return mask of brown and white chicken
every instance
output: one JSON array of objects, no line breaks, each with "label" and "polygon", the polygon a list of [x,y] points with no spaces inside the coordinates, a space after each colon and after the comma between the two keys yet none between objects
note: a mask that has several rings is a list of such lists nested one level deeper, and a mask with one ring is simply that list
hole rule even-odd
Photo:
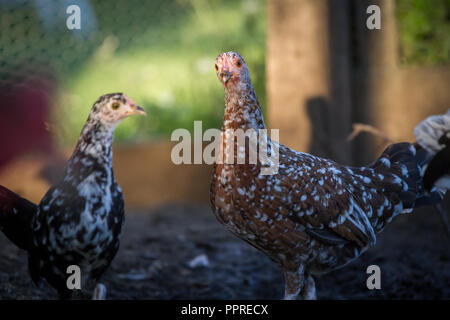
[{"label": "brown and white chicken", "polygon": [[[324,273],[345,265],[358,257],[376,243],[376,235],[397,215],[411,212],[415,207],[440,201],[444,192],[433,187],[430,193],[425,192],[422,185],[422,167],[429,162],[432,155],[417,144],[401,143],[390,145],[375,162],[365,167],[348,167],[332,161],[290,149],[267,137],[267,148],[275,146],[279,149],[278,172],[267,175],[260,174],[264,164],[259,160],[253,164],[248,161],[244,164],[228,163],[216,163],[211,184],[211,204],[217,219],[230,231],[263,252],[285,270],[285,299],[316,299],[314,275]],[[215,62],[216,73],[224,88],[226,102],[222,132],[221,153],[227,153],[232,148],[234,161],[241,146],[229,145],[234,139],[227,139],[237,129],[258,131],[265,128],[261,109],[250,79],[247,65],[242,57],[233,51],[219,54]],[[245,147],[245,159],[249,159],[249,142]],[[230,154],[220,155],[225,159]]]}]

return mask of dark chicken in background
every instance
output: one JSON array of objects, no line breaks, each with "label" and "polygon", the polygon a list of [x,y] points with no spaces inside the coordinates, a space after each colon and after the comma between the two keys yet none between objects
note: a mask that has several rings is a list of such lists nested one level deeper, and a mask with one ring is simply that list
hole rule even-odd
[{"label": "dark chicken in background", "polygon": [[145,115],[145,111],[125,95],[120,93],[103,95],[94,104],[72,155],[66,164],[63,177],[50,188],[38,205],[29,202],[4,187],[0,186],[0,230],[15,244],[28,253],[29,272],[33,281],[39,286],[45,280],[58,291],[60,298],[71,298],[73,291],[67,288],[67,268],[71,265],[79,265],[81,272],[82,289],[90,278],[98,283],[94,291],[93,299],[105,299],[107,289],[99,282],[102,275],[107,269],[118,251],[122,226],[124,219],[124,204],[121,190],[115,179],[112,166],[112,150],[113,132],[116,126],[129,115],[136,114]]},{"label": "dark chicken in background", "polygon": [[[293,150],[267,138],[267,148],[274,147],[279,150],[279,170],[274,174],[262,175],[261,170],[264,166],[259,160],[255,163],[237,164],[236,159],[240,146],[227,145],[234,142],[233,132],[239,129],[243,131],[265,129],[261,109],[250,79],[247,66],[243,58],[234,51],[218,55],[215,64],[216,73],[224,88],[225,96],[225,108],[220,157],[226,160],[228,150],[233,150],[234,164],[216,162],[211,185],[211,204],[217,219],[231,232],[266,254],[285,271],[285,299],[315,299],[316,295],[314,275],[325,273],[343,266],[357,258],[376,243],[376,235],[399,214],[408,213],[418,206],[438,203],[446,191],[435,187],[426,192],[423,186],[423,171],[434,155],[420,144],[400,143],[390,145],[375,162],[365,167],[347,167],[329,160]],[[249,158],[249,148],[245,148],[245,159]]]},{"label": "dark chicken in background", "polygon": [[418,144],[422,147],[427,150],[429,154],[433,157],[427,166],[424,175],[424,187],[429,192],[434,185],[440,188],[446,190],[450,189],[450,111],[449,109],[445,115],[435,115],[429,117],[417,125],[414,132]]},{"label": "dark chicken in background", "polygon": [[[433,115],[424,120],[416,126],[414,132],[418,144],[425,149],[432,157],[431,161],[424,167],[424,172],[423,183],[425,190],[429,192],[435,186],[443,190],[450,190],[450,109],[446,114],[440,115]],[[450,224],[447,213],[444,209],[441,203],[437,203],[435,207],[439,213],[446,230],[448,238],[450,236]]]}]

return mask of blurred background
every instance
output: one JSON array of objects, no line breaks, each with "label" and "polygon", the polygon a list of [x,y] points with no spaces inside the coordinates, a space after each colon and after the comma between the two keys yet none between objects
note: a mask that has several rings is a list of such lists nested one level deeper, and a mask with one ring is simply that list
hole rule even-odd
[{"label": "blurred background", "polygon": [[[131,118],[120,125],[116,131],[116,171],[126,193],[127,204],[148,206],[167,201],[208,201],[209,168],[205,166],[173,166],[169,158],[172,145],[169,141],[171,132],[179,127],[193,131],[193,120],[203,120],[203,129],[220,128],[223,115],[223,91],[215,75],[213,65],[215,57],[223,51],[236,50],[245,57],[269,127],[280,129],[280,140],[288,146],[349,164],[364,164],[372,160],[388,142],[367,132],[348,140],[354,123],[371,124],[393,140],[411,140],[414,126],[427,115],[444,112],[450,106],[449,73],[450,49],[449,0],[434,0],[432,6],[427,0],[349,1],[182,0],[154,1],[133,0],[105,1],[1,0],[0,75],[0,181],[37,202],[48,186],[44,180],[58,177],[53,173],[70,153],[93,103],[100,95],[111,92],[125,92],[146,109],[149,115],[145,119]],[[366,26],[368,4],[378,4],[382,10],[381,30],[369,30]],[[70,4],[77,4],[81,10],[81,29],[68,30],[66,24],[69,14],[65,11]],[[42,153],[43,157],[22,160],[31,154]],[[51,161],[42,172],[40,166]],[[195,186],[190,181],[195,177]]]},{"label": "blurred background", "polygon": [[[253,80],[262,104],[265,105],[266,2],[257,0],[236,1],[182,0],[156,1],[133,0],[105,1],[1,0],[0,4],[1,24],[0,53],[0,94],[1,98],[0,149],[0,168],[6,175],[0,175],[0,182],[10,186],[36,202],[48,186],[35,174],[42,162],[55,161],[52,168],[44,170],[45,177],[53,176],[51,171],[58,167],[58,159],[63,159],[71,152],[92,105],[100,95],[112,92],[124,92],[145,108],[149,116],[144,119],[131,118],[119,126],[115,133],[117,174],[127,176],[119,180],[126,189],[131,190],[126,202],[132,205],[147,205],[168,200],[208,200],[209,171],[202,168],[188,166],[174,168],[170,160],[170,136],[173,130],[184,127],[193,132],[193,120],[202,120],[204,129],[221,127],[224,103],[223,90],[215,75],[214,62],[219,53],[233,49],[242,53],[251,66]],[[68,30],[66,8],[75,3],[81,8],[81,30]],[[21,161],[18,172],[9,166],[21,157],[32,152],[44,151],[46,157],[51,153],[50,159],[33,158],[26,167]],[[200,179],[195,179],[197,187],[189,186],[191,180],[200,174]],[[174,183],[181,180],[187,184]]]},{"label": "blurred background", "polygon": [[[209,217],[209,188],[211,165],[173,165],[170,159],[171,148],[170,135],[174,129],[183,128],[193,131],[193,120],[203,120],[203,129],[220,128],[224,109],[223,90],[215,75],[214,60],[220,52],[232,50],[241,53],[248,64],[254,86],[264,111],[267,127],[280,129],[280,141],[292,148],[330,158],[346,164],[360,165],[371,162],[390,141],[412,141],[414,126],[429,115],[443,113],[450,107],[450,0],[338,0],[116,0],[0,0],[0,184],[35,202],[39,201],[52,182],[56,180],[77,139],[94,101],[103,93],[124,92],[147,110],[146,118],[130,118],[118,127],[115,135],[114,170],[123,190],[128,213],[145,212],[163,207],[163,212],[188,210],[193,205]],[[381,7],[381,30],[368,30],[366,8],[373,3]],[[68,30],[66,8],[74,3],[81,8],[81,30]],[[371,125],[382,133],[376,135],[366,132],[351,135],[357,123]]]}]

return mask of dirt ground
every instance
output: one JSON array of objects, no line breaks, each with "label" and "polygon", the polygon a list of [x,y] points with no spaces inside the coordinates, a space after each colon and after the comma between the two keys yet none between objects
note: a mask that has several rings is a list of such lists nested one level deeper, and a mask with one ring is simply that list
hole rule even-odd
[{"label": "dirt ground", "polygon": [[[218,223],[208,207],[171,205],[165,205],[147,212],[137,211],[128,214],[122,237],[122,244],[118,255],[105,276],[104,282],[108,289],[108,299],[280,299],[283,294],[283,273],[269,259],[252,247],[230,234]],[[318,298],[323,299],[450,299],[450,240],[445,233],[437,213],[430,209],[398,218],[379,235],[377,245],[352,264],[317,279]],[[0,233],[0,299],[56,299],[56,294],[51,288],[39,289],[34,287],[27,273],[26,254],[12,245]],[[375,263],[381,267],[381,290],[367,290],[366,285],[366,267]],[[195,258],[204,254],[209,262],[195,267],[188,264]]]}]

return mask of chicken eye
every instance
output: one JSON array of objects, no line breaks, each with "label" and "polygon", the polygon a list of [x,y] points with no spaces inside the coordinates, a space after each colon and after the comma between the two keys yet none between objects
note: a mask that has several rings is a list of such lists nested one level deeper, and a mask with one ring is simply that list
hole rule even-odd
[{"label": "chicken eye", "polygon": [[239,67],[239,69],[242,65],[241,59],[240,61],[239,59],[236,63],[237,67]]},{"label": "chicken eye", "polygon": [[120,105],[120,103],[118,102],[113,102],[111,106],[113,110],[115,110],[119,109]]},{"label": "chicken eye", "polygon": [[218,69],[219,69],[217,64],[215,64],[215,70],[218,71]]}]

